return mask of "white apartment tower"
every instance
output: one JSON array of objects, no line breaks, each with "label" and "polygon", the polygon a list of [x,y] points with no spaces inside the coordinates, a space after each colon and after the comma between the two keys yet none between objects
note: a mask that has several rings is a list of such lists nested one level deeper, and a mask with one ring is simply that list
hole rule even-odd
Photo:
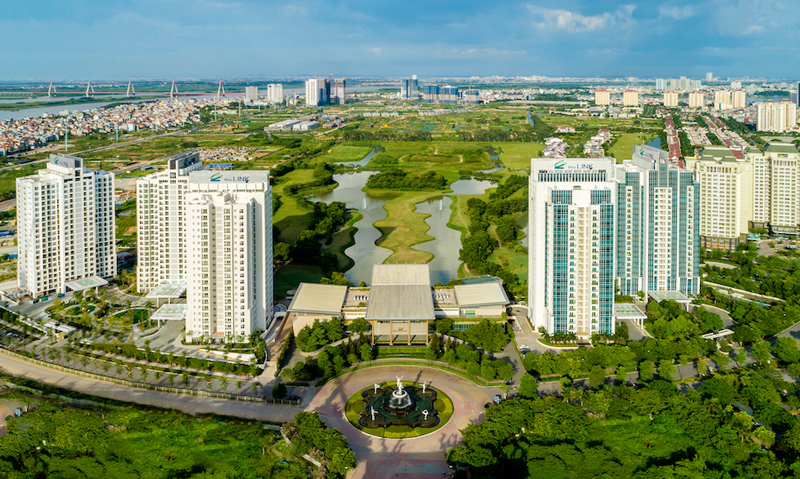
[{"label": "white apartment tower", "polygon": [[50,156],[47,166],[36,175],[16,179],[18,233],[18,287],[34,297],[65,293],[68,282],[94,276],[109,278],[117,275],[115,244],[114,175],[106,171],[86,169],[81,158],[60,154]]},{"label": "white apartment tower", "polygon": [[614,333],[614,243],[616,194],[614,161],[605,159],[533,159],[530,178],[529,221],[531,227],[529,245],[529,308],[534,327],[545,327],[548,332],[571,332],[582,338],[588,338],[595,333]]},{"label": "white apartment tower", "polygon": [[634,90],[625,90],[623,94],[623,106],[639,106],[638,92]]},{"label": "white apartment tower", "polygon": [[742,109],[746,107],[746,92],[743,90],[736,90],[732,92],[732,105],[733,109]]},{"label": "white apartment tower", "polygon": [[595,91],[595,104],[599,106],[610,105],[610,92],[607,90],[601,89]]},{"label": "white apartment tower", "polygon": [[758,131],[784,132],[796,126],[797,122],[797,105],[788,100],[783,100],[776,102],[769,100],[757,104],[757,127]]},{"label": "white apartment tower", "polygon": [[283,86],[279,83],[274,84],[268,84],[267,89],[267,102],[274,104],[279,104],[283,102]]},{"label": "white apartment tower", "polygon": [[714,95],[714,109],[721,111],[732,109],[731,92],[726,90],[717,90]]},{"label": "white apartment tower", "polygon": [[678,93],[675,91],[666,91],[663,96],[663,103],[665,107],[678,107]]},{"label": "white apartment tower", "polygon": [[254,102],[258,100],[258,87],[256,86],[246,86],[245,91],[245,98],[250,101]]},{"label": "white apartment tower", "polygon": [[307,106],[317,106],[320,104],[321,98],[320,92],[321,88],[321,82],[317,77],[312,79],[308,79],[305,84],[305,98]]},{"label": "white apartment tower", "polygon": [[273,317],[272,202],[269,171],[234,171],[224,172],[196,171],[189,174],[189,191],[186,196],[187,204],[187,243],[188,273],[186,330],[187,338],[208,338],[243,341],[253,332],[260,329],[266,330]]},{"label": "white apartment tower", "polygon": [[141,294],[149,292],[162,283],[186,283],[187,254],[186,193],[188,189],[189,173],[204,168],[198,153],[184,153],[171,158],[168,162],[166,170],[137,179],[137,291]]},{"label": "white apartment tower", "polygon": [[699,91],[694,91],[689,93],[689,108],[701,108],[705,106],[705,102],[704,93]]}]

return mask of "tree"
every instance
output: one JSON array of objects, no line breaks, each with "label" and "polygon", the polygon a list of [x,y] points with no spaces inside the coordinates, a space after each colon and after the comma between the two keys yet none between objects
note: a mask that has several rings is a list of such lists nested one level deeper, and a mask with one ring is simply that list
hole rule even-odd
[{"label": "tree", "polygon": [[746,361],[747,360],[747,356],[745,351],[744,348],[739,348],[739,349],[735,357],[738,366],[742,366]]},{"label": "tree", "polygon": [[361,360],[366,362],[367,361],[371,361],[373,357],[373,352],[372,348],[370,344],[365,343],[361,345],[360,350]]},{"label": "tree", "polygon": [[259,394],[260,383],[256,381],[251,385],[254,396],[258,396]]},{"label": "tree", "polygon": [[659,362],[658,372],[660,378],[668,381],[672,381],[676,373],[676,369],[672,361],[673,360],[663,360]]},{"label": "tree", "polygon": [[651,381],[654,376],[654,371],[653,364],[649,361],[642,361],[639,365],[639,379],[643,381]]},{"label": "tree", "polygon": [[763,366],[767,365],[772,356],[770,352],[770,345],[765,340],[754,345],[752,349],[754,358],[759,364]]},{"label": "tree", "polygon": [[753,432],[753,436],[765,445],[764,446],[768,448],[772,446],[775,441],[775,434],[771,431],[762,426],[758,428]]},{"label": "tree", "polygon": [[276,399],[284,399],[288,393],[287,388],[285,384],[281,382],[277,382],[273,387],[272,392],[272,397]]},{"label": "tree", "polygon": [[604,383],[605,379],[605,370],[599,365],[594,365],[591,369],[589,373],[589,382],[590,386],[596,389]]},{"label": "tree", "polygon": [[775,344],[772,347],[772,353],[783,363],[791,364],[792,363],[800,362],[800,349],[795,339],[790,337],[778,337]]},{"label": "tree", "polygon": [[538,382],[535,377],[529,374],[525,374],[520,380],[520,385],[518,390],[520,395],[527,398],[533,398],[538,396],[537,390],[538,386]]},{"label": "tree", "polygon": [[227,378],[226,377],[222,377],[219,381],[220,385],[220,388],[225,392],[226,392],[229,385],[229,382]]},{"label": "tree", "polygon": [[718,351],[713,354],[712,358],[716,363],[718,365],[719,371],[725,371],[730,363],[731,361],[729,356],[719,351]]},{"label": "tree", "polygon": [[189,372],[187,371],[183,371],[182,374],[182,383],[185,385],[183,386],[188,386],[189,380]]},{"label": "tree", "polygon": [[168,377],[168,382],[170,387],[174,387],[175,375],[173,374],[169,374]]}]

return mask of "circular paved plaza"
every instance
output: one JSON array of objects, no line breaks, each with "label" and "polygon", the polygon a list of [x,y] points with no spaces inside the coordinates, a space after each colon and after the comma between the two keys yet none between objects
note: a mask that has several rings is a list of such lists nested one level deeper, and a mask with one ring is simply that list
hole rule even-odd
[{"label": "circular paved plaza", "polygon": [[[458,376],[441,370],[413,365],[389,365],[367,368],[346,374],[331,381],[319,389],[307,410],[317,411],[330,427],[340,430],[346,437],[359,462],[355,478],[388,478],[403,477],[426,478],[442,477],[442,471],[448,470],[444,455],[448,448],[458,445],[461,439],[460,430],[471,424],[483,421],[484,404],[491,400],[494,388],[482,388]],[[426,382],[448,395],[452,401],[454,409],[453,416],[447,424],[433,433],[418,438],[400,439],[379,438],[363,433],[350,424],[346,418],[344,409],[348,399],[361,390],[377,382],[394,381],[398,375],[403,375],[403,381]]]}]

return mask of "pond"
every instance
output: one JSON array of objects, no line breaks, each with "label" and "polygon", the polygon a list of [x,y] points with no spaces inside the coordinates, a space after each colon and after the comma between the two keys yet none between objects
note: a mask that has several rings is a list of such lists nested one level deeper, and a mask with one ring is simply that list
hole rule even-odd
[{"label": "pond", "polygon": [[416,205],[416,212],[431,215],[425,221],[431,227],[427,234],[434,237],[434,240],[416,245],[412,248],[432,253],[435,257],[429,263],[432,284],[439,282],[446,284],[449,280],[458,278],[457,270],[461,263],[458,256],[461,242],[461,232],[447,226],[451,213],[452,197],[446,196],[442,198],[429,200]]},{"label": "pond", "polygon": [[528,247],[529,245],[528,241],[529,225],[529,218],[527,213],[517,218],[516,221],[517,227],[525,234],[524,238],[520,239],[519,242],[522,246]]},{"label": "pond", "polygon": [[353,225],[358,229],[354,237],[355,244],[349,248],[345,250],[345,254],[356,262],[354,266],[345,273],[345,277],[356,285],[362,281],[370,283],[373,264],[380,264],[391,255],[392,251],[375,245],[375,241],[380,238],[381,232],[372,224],[386,217],[386,212],[382,206],[389,200],[381,198],[371,197],[360,190],[365,186],[367,179],[375,172],[352,172],[334,175],[334,180],[340,185],[329,193],[308,197],[312,201],[321,201],[327,203],[338,201],[344,202],[348,208],[359,210],[363,217]]},{"label": "pond", "polygon": [[660,149],[661,147],[661,139],[658,137],[652,139],[647,141],[647,145],[653,147]]},{"label": "pond", "polygon": [[496,183],[486,180],[480,180],[471,179],[467,180],[459,180],[451,184],[450,186],[453,191],[452,194],[461,195],[479,195],[484,193],[487,189],[497,187]]}]

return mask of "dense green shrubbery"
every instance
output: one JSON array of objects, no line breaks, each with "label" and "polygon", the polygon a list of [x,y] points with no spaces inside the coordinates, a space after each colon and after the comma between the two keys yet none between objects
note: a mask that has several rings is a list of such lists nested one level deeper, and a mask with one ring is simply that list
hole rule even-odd
[{"label": "dense green shrubbery", "polygon": [[[704,381],[700,391],[690,389],[683,395],[670,382],[658,380],[642,389],[620,385],[592,391],[567,387],[562,398],[517,399],[504,402],[487,410],[485,422],[467,426],[463,434],[463,445],[447,451],[448,462],[461,470],[456,477],[465,478],[526,477],[628,477],[639,479],[662,477],[723,478],[734,477],[765,478],[794,477],[800,466],[800,419],[781,408],[783,391],[790,391],[786,400],[791,406],[798,403],[797,390],[768,371],[747,369],[737,376],[724,376]],[[759,424],[755,424],[752,417],[732,405],[738,402],[750,405]],[[524,380],[526,393],[530,393],[530,382],[536,380]]]},{"label": "dense green shrubbery", "polygon": [[457,337],[473,344],[486,351],[493,352],[500,352],[510,340],[510,336],[505,332],[502,325],[495,322],[491,322],[487,319],[483,319],[480,323],[471,326],[465,330],[453,333]]},{"label": "dense green shrubbery", "polygon": [[339,340],[343,337],[344,328],[341,322],[338,318],[332,318],[330,321],[321,322],[316,319],[312,325],[303,327],[295,339],[296,344],[301,351],[308,352],[315,351],[326,345]]},{"label": "dense green shrubbery", "polygon": [[413,175],[399,169],[391,169],[391,170],[380,172],[369,177],[366,184],[367,188],[395,189],[412,190],[431,190],[442,189],[447,186],[447,181],[441,174],[431,171],[418,175]]},{"label": "dense green shrubbery", "polygon": [[315,477],[339,478],[345,476],[349,470],[354,468],[356,464],[356,457],[348,445],[345,436],[339,431],[335,429],[329,429],[316,412],[301,412],[295,416],[293,423],[285,424],[283,430],[292,443],[292,451],[298,456],[309,454],[323,465],[316,471]]}]

